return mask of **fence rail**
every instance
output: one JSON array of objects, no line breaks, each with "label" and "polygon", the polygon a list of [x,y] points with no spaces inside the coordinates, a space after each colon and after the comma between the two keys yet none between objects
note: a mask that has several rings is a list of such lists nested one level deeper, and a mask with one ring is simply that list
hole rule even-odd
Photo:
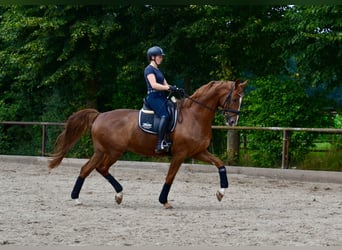
[{"label": "fence rail", "polygon": [[[288,168],[289,162],[288,163],[289,156],[288,158],[289,146],[289,132],[306,132],[325,133],[342,134],[342,129],[326,128],[303,128],[281,127],[255,127],[243,126],[241,127],[237,126],[233,127],[225,126],[212,126],[212,129],[231,130],[245,130],[278,131],[282,131],[283,136],[282,139],[283,143],[282,144],[282,162],[281,167],[284,168]],[[227,139],[228,141],[228,136]]]},{"label": "fence rail", "polygon": [[63,126],[67,123],[49,122],[28,122],[10,121],[0,121],[0,124],[7,125],[13,125],[32,126],[37,125],[41,126],[42,130],[42,134],[41,149],[41,154],[42,156],[46,156],[46,127],[49,126]]},{"label": "fence rail", "polygon": [[[298,132],[304,132],[325,133],[342,134],[342,129],[326,128],[303,128],[281,127],[262,127],[240,126],[231,127],[229,126],[212,126],[212,129],[225,130],[253,130],[258,131],[256,130],[271,131],[282,131],[283,136],[282,141],[282,163],[281,168],[288,168],[288,159],[289,137],[289,132],[295,131]],[[46,126],[63,126],[67,123],[53,122],[31,122],[9,121],[0,121],[0,124],[7,125],[13,125],[30,126],[37,125],[41,126],[42,130],[41,153],[42,156],[46,156]],[[227,139],[228,141],[228,136]],[[228,147],[227,150],[228,152]]]}]

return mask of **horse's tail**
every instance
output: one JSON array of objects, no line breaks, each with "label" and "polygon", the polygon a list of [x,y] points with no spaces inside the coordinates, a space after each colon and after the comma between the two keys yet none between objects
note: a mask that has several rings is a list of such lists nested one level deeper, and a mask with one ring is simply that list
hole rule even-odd
[{"label": "horse's tail", "polygon": [[55,149],[55,153],[52,155],[53,159],[49,161],[49,165],[48,166],[50,170],[58,166],[68,151],[81,137],[87,130],[91,128],[92,124],[100,113],[94,109],[83,109],[71,115],[68,119],[64,130],[58,137],[56,141]]}]

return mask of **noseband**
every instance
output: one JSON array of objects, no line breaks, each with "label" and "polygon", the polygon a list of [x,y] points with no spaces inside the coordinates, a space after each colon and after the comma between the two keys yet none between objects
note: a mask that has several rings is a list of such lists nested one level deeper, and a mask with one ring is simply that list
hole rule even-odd
[{"label": "noseband", "polygon": [[[229,106],[231,102],[232,96],[232,94],[235,89],[235,83],[233,89],[232,87],[227,97],[226,98],[223,106],[226,107],[228,107],[228,109],[226,108],[220,110],[220,113],[224,115],[226,115],[226,113],[233,113],[233,115],[226,116],[227,120],[228,119],[232,117],[236,116],[240,114],[240,110],[239,109],[237,110],[229,109]],[[242,96],[243,95],[239,94],[240,98],[240,106],[242,101]]]}]

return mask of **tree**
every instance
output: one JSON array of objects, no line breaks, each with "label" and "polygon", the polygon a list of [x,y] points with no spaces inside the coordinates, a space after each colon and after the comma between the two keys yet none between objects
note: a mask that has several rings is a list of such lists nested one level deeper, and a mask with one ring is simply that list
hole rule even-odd
[{"label": "tree", "polygon": [[[56,6],[50,6],[11,6],[4,12],[1,24],[0,34],[3,44],[3,49],[0,54],[0,61],[3,66],[0,73],[1,102],[1,108],[8,112],[0,112],[5,115],[0,118],[4,120],[40,120],[59,121],[64,120],[73,112],[83,107],[97,107],[99,98],[98,94],[100,87],[100,76],[102,85],[106,86],[113,77],[114,70],[108,60],[115,61],[116,57],[111,48],[114,46],[110,37],[121,28],[115,21],[116,17],[111,8],[100,7]],[[22,135],[17,127],[8,129],[16,130],[21,137],[25,137],[26,141],[35,140],[35,135]],[[101,73],[111,71],[110,76]],[[101,98],[105,98],[103,92]],[[22,144],[18,140],[18,145]]]},{"label": "tree", "polygon": [[311,95],[316,95],[324,101],[329,101],[332,108],[337,109],[336,102],[323,97],[332,93],[340,83],[342,73],[340,64],[342,55],[341,48],[342,37],[341,33],[342,29],[342,18],[341,13],[342,7],[338,5],[334,6],[325,5],[323,6],[295,6],[288,8],[284,14],[283,21],[266,26],[264,30],[273,32],[278,31],[281,35],[278,39],[273,42],[272,46],[282,48],[282,53],[279,54],[285,64],[283,68],[285,73],[296,77],[299,83],[306,86]]},{"label": "tree", "polygon": [[[242,109],[247,111],[241,115],[240,124],[252,124],[258,126],[273,124],[288,126],[329,126],[329,120],[316,119],[317,114],[325,113],[325,107],[336,108],[336,102],[329,98],[337,87],[341,76],[341,6],[218,6],[204,5],[164,6],[144,5],[68,6],[10,6],[1,8],[0,45],[0,120],[13,120],[64,121],[73,112],[86,107],[96,107],[100,112],[118,108],[140,108],[147,91],[142,72],[146,64],[146,49],[156,44],[164,48],[166,55],[162,68],[169,82],[185,88],[189,94],[202,85],[212,80],[245,78],[250,80],[249,87]],[[302,122],[292,123],[287,119],[295,114],[280,113],[277,103],[281,99],[283,103],[292,103],[293,109],[301,110],[305,99],[307,117]],[[4,146],[10,139],[8,134],[19,135],[18,147],[31,141],[37,141],[36,136],[7,126],[0,137]],[[214,131],[215,137],[213,143],[216,152],[225,149],[225,143],[220,143],[222,137],[226,136],[226,132]],[[219,125],[223,117],[217,116],[215,120]],[[273,102],[265,101],[265,92]],[[282,91],[287,91],[293,95],[284,95]],[[268,111],[265,115],[263,109]]]},{"label": "tree", "polygon": [[[279,35],[270,45],[271,49],[276,48],[281,48],[276,55],[283,61],[283,66],[278,69],[277,74],[270,74],[266,78],[259,75],[250,84],[254,89],[245,97],[247,113],[244,120],[244,124],[263,126],[304,127],[329,127],[333,126],[332,114],[328,112],[331,108],[337,110],[336,100],[329,98],[341,80],[341,69],[340,65],[341,57],[341,27],[342,23],[340,6],[312,6],[306,7],[300,6],[286,7],[279,20],[266,23],[261,31],[268,33],[278,33]],[[262,132],[251,136],[252,147],[258,147],[262,148],[254,157],[256,164],[273,166],[278,165],[281,158],[281,135],[277,133]],[[297,162],[301,160],[312,144],[315,135],[295,134],[291,138],[292,161]]]},{"label": "tree", "polygon": [[[280,127],[306,127],[310,126],[327,127],[332,125],[332,120],[323,115],[317,115],[322,111],[321,103],[317,102],[312,96],[309,96],[305,87],[299,83],[295,77],[288,77],[270,76],[266,78],[260,78],[254,83],[255,89],[248,94],[245,98],[245,110],[247,114],[247,119],[243,119],[243,124],[251,126]],[[256,152],[251,154],[255,162],[259,166],[265,166],[272,167],[281,165],[282,145],[282,134],[278,132],[260,131],[247,134],[250,148]],[[293,133],[291,136],[291,160],[293,164],[303,159],[304,155],[308,152],[308,148],[311,146],[316,135],[300,133]]]}]

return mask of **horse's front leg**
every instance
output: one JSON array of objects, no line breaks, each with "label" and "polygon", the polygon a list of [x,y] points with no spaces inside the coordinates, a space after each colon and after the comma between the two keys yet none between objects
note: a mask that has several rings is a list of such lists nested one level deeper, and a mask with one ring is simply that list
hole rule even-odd
[{"label": "horse's front leg", "polygon": [[193,158],[198,160],[210,163],[216,166],[218,169],[220,180],[220,190],[217,191],[216,195],[218,200],[221,201],[224,195],[225,191],[228,187],[229,186],[228,181],[226,168],[223,163],[220,159],[214,156],[209,152],[206,150],[202,152],[193,156]]},{"label": "horse's front leg", "polygon": [[181,165],[185,158],[186,157],[180,156],[174,156],[171,161],[166,178],[166,179],[159,197],[159,202],[163,204],[164,206],[164,208],[168,209],[172,208],[171,204],[168,201],[168,195],[175,177]]}]

